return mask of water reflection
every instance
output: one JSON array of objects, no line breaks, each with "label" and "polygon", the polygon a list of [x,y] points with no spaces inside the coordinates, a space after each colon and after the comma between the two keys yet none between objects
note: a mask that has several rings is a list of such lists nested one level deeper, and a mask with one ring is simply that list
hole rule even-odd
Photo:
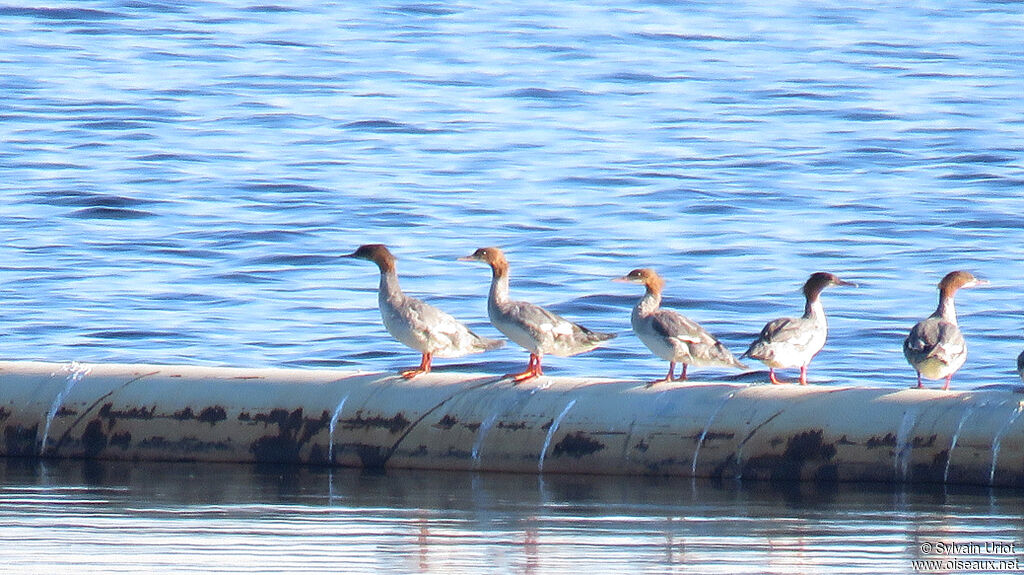
[{"label": "water reflection", "polygon": [[[993,537],[1014,542],[1022,540],[1021,494],[1014,492],[939,487],[899,491],[886,485],[789,483],[714,482],[651,477],[615,477],[390,471],[385,473],[298,467],[77,461],[34,462],[12,459],[0,462],[0,551],[17,571],[86,566],[85,572],[127,565],[142,571],[172,564],[177,570],[232,571],[244,568],[306,572],[463,573],[496,572],[543,573],[619,568],[635,572],[797,572],[820,569],[870,573],[907,571],[925,543],[952,539],[983,542]],[[224,564],[223,555],[246,556]]]}]

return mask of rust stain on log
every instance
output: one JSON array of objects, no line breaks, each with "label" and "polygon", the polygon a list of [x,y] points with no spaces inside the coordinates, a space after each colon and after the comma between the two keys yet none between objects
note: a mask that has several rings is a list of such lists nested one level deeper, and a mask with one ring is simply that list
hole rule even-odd
[{"label": "rust stain on log", "polygon": [[19,457],[34,457],[38,455],[38,449],[37,442],[39,430],[39,424],[37,423],[29,427],[20,425],[7,425],[4,430],[5,455]]},{"label": "rust stain on log", "polygon": [[805,466],[809,464],[817,464],[818,468],[813,478],[817,481],[835,481],[839,472],[833,460],[837,452],[834,444],[823,442],[824,430],[809,430],[792,435],[785,441],[786,445],[785,450],[780,454],[764,454],[752,457],[743,464],[743,477],[751,479],[767,479],[773,481],[802,479]]},{"label": "rust stain on log", "polygon": [[87,458],[93,458],[100,454],[107,446],[108,437],[103,431],[103,423],[101,419],[92,419],[86,426],[81,437],[83,449],[83,456]]},{"label": "rust stain on log", "polygon": [[199,422],[208,423],[212,426],[218,422],[227,419],[226,409],[224,407],[217,405],[219,406],[211,406],[202,410],[196,418]]},{"label": "rust stain on log", "polygon": [[448,414],[447,413],[444,417],[432,426],[440,429],[449,430],[460,422],[456,418]]},{"label": "rust stain on log", "polygon": [[251,417],[253,421],[267,426],[274,425],[278,426],[278,434],[262,436],[251,443],[250,450],[258,463],[301,462],[300,454],[303,447],[310,439],[329,425],[330,415],[325,409],[318,418],[303,417],[303,408],[298,408],[290,412],[284,409],[275,409],[267,413],[258,413]]},{"label": "rust stain on log", "polygon": [[364,417],[362,410],[358,410],[354,417],[342,420],[343,428],[348,430],[357,429],[381,428],[386,429],[393,434],[405,429],[411,422],[404,416],[403,412],[396,413],[393,417],[387,418],[380,415],[375,415],[368,417]]},{"label": "rust stain on log", "polygon": [[119,419],[134,420],[149,420],[154,418],[156,409],[155,405],[147,409],[146,407],[133,407],[121,409],[114,409],[112,403],[105,403],[100,409],[98,414],[102,418],[114,421]]},{"label": "rust stain on log", "polygon": [[562,454],[579,459],[584,456],[603,450],[606,446],[605,444],[593,439],[583,432],[578,431],[567,435],[553,447],[552,455],[559,458]]}]

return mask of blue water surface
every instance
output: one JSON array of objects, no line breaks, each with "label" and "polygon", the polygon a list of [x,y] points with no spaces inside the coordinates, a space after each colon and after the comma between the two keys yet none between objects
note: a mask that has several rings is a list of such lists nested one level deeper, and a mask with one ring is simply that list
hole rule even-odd
[{"label": "blue water surface", "polygon": [[[666,303],[702,323],[739,354],[768,320],[802,311],[799,287],[810,272],[827,269],[862,286],[825,293],[831,339],[810,369],[812,382],[906,386],[914,376],[899,349],[909,327],[935,309],[937,280],[960,267],[992,281],[990,288],[961,294],[959,310],[972,355],[954,382],[961,387],[1014,381],[1013,360],[1024,345],[1021,315],[1024,190],[1024,8],[1014,3],[856,4],[611,2],[588,6],[541,3],[171,3],[128,0],[39,7],[0,6],[0,131],[0,230],[2,357],[12,359],[394,369],[416,364],[417,356],[385,334],[375,308],[376,271],[371,264],[337,259],[363,242],[386,242],[397,255],[405,289],[447,310],[488,336],[498,336],[485,317],[488,270],[453,260],[483,245],[501,245],[511,258],[513,296],[547,306],[589,327],[621,334],[609,347],[581,357],[546,361],[547,374],[652,378],[665,369],[630,332],[628,316],[639,290],[607,281],[639,266],[655,266],[667,279]],[[522,367],[526,353],[512,344],[504,350],[455,362],[455,369],[498,373]]]}]

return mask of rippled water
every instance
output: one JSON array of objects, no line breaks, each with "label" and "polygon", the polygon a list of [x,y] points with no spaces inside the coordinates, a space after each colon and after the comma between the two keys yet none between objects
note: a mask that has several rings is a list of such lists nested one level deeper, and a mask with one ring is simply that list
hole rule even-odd
[{"label": "rippled water", "polygon": [[[148,361],[236,365],[347,366],[386,371],[415,363],[416,357],[382,331],[375,307],[376,269],[336,258],[364,242],[385,242],[398,254],[406,291],[426,297],[493,337],[484,306],[488,271],[452,260],[482,245],[503,245],[512,261],[514,295],[550,306],[592,327],[624,334],[607,349],[579,358],[548,361],[549,373],[650,377],[664,369],[629,332],[628,314],[638,290],[606,281],[642,264],[656,266],[668,280],[667,302],[691,315],[740,352],[768,319],[802,310],[798,288],[810,271],[828,269],[863,285],[826,294],[833,334],[810,372],[817,382],[905,385],[912,378],[899,347],[908,326],[934,310],[937,280],[948,270],[965,267],[994,282],[990,289],[961,294],[961,317],[973,355],[956,380],[963,386],[1011,381],[1013,359],[1024,344],[1021,328],[1024,113],[1024,9],[1013,3],[920,6],[670,5],[652,2],[588,7],[522,2],[492,5],[364,3],[291,7],[225,3],[95,2],[68,8],[0,8],[5,49],[0,64],[2,146],[3,356],[61,361]],[[523,351],[513,347],[467,360],[474,370],[501,372],[523,363]]]},{"label": "rippled water", "polygon": [[[830,270],[862,286],[825,293],[832,335],[809,374],[816,383],[908,386],[914,378],[899,348],[908,327],[935,309],[936,283],[950,269],[968,269],[993,282],[991,288],[961,293],[958,310],[972,352],[954,387],[1014,382],[1013,360],[1024,345],[1021,316],[1024,192],[1024,7],[1006,2],[835,5],[796,3],[485,3],[179,3],[130,0],[31,7],[0,5],[0,302],[0,356],[12,359],[312,367],[336,366],[389,371],[416,364],[417,355],[386,336],[376,309],[376,271],[371,264],[336,259],[364,242],[385,242],[397,253],[404,287],[462,318],[486,336],[498,335],[486,322],[487,270],[453,260],[483,245],[502,245],[511,259],[513,295],[548,306],[595,329],[621,333],[611,346],[584,356],[546,361],[548,374],[653,378],[666,369],[629,332],[628,316],[639,290],[607,281],[637,266],[654,266],[668,279],[667,303],[699,321],[739,353],[767,320],[802,310],[798,287],[812,271]],[[524,352],[513,346],[437,366],[501,374],[524,366]],[[661,522],[646,540],[652,557],[665,557]],[[561,533],[561,518],[538,527]],[[694,370],[694,375],[729,376],[729,372]],[[763,371],[743,378],[760,383]]]},{"label": "rippled water", "polygon": [[58,462],[37,466],[8,461],[0,466],[0,552],[5,557],[3,568],[19,573],[92,572],[381,573],[568,573],[591,572],[670,573],[912,573],[912,560],[931,557],[922,546],[936,542],[1015,541],[1019,553],[1023,529],[1019,496],[981,491],[890,492],[886,487],[710,484],[691,480],[578,476],[547,476],[397,471],[382,476],[353,470],[254,468],[242,465]]}]

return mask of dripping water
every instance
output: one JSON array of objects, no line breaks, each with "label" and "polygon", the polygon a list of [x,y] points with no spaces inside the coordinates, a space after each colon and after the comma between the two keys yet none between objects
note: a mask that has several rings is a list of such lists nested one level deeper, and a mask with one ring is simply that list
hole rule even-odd
[{"label": "dripping water", "polygon": [[47,414],[45,422],[43,435],[40,445],[39,455],[44,456],[50,429],[53,421],[57,413],[75,385],[80,381],[90,372],[90,368],[84,367],[76,362],[72,362],[66,369],[69,373],[65,381],[65,386],[56,396]]},{"label": "dripping water", "polygon": [[572,399],[555,419],[548,431],[539,457],[538,472],[543,472],[545,456],[551,441],[561,422],[577,401],[576,399]]},{"label": "dripping water", "polygon": [[917,409],[909,409],[905,413],[897,433],[896,442],[896,448],[894,461],[895,469],[901,480],[905,481],[909,464],[912,447],[909,437],[916,422]]},{"label": "dripping water", "polygon": [[965,423],[973,413],[976,408],[973,406],[968,406],[964,411],[963,415],[959,421],[952,437],[950,447],[947,455],[943,478],[943,484],[948,483],[948,477],[953,456],[954,451],[958,443],[960,435]]},{"label": "dripping water", "polygon": [[728,394],[716,407],[712,412],[707,421],[698,439],[694,452],[691,465],[691,476],[695,477],[699,452],[714,420],[725,405],[736,393],[736,390]]},{"label": "dripping water", "polygon": [[329,446],[328,463],[333,466],[334,463],[334,435],[337,421],[349,396],[347,393],[341,400],[334,411],[329,424]]},{"label": "dripping water", "polygon": [[496,411],[481,423],[480,427],[477,432],[477,434],[471,453],[474,463],[474,468],[478,468],[480,464],[480,450],[484,440],[489,431],[493,426],[499,416],[500,412]]},{"label": "dripping water", "polygon": [[995,435],[992,445],[992,450],[991,465],[989,477],[990,486],[994,484],[994,475],[996,470],[1002,437],[1012,426],[1024,411],[1024,402],[1019,402],[1017,407],[1013,411],[1008,419]]}]

